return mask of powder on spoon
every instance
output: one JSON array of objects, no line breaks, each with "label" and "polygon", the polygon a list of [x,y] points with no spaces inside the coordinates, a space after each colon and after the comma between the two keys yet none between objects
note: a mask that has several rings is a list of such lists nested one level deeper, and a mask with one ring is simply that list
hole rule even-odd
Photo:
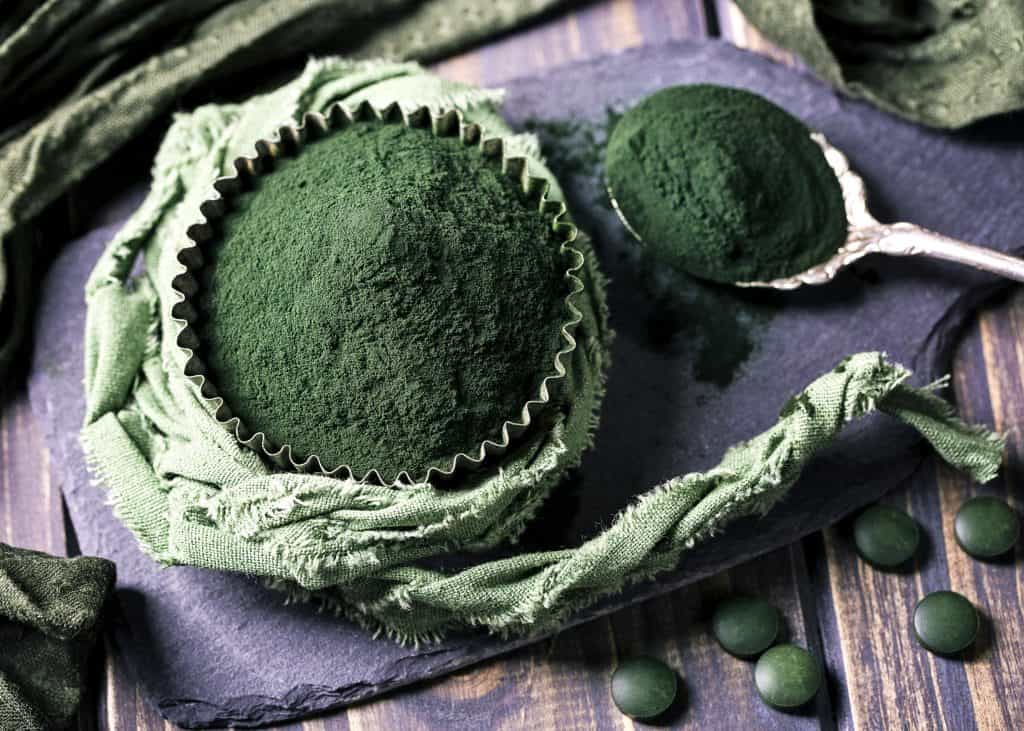
[{"label": "powder on spoon", "polygon": [[462,142],[394,124],[358,123],[308,146],[298,157],[279,161],[274,173],[257,179],[256,189],[239,196],[202,273],[200,336],[211,377],[228,404],[251,430],[261,430],[277,444],[290,444],[298,456],[318,455],[327,469],[347,463],[359,478],[374,468],[390,481],[402,470],[419,477],[431,466],[447,468],[457,452],[476,452],[484,439],[499,439],[502,422],[518,418],[525,403],[536,396],[542,378],[553,373],[569,288],[564,276],[570,264],[545,216],[524,202],[519,187]]},{"label": "powder on spoon", "polygon": [[622,116],[609,139],[606,156],[607,181],[625,217],[652,253],[677,268],[703,278],[720,282],[767,280],[794,275],[830,258],[845,241],[847,222],[841,189],[819,146],[810,137],[810,130],[790,114],[759,96],[742,90],[710,85],[669,87],[651,95]]}]

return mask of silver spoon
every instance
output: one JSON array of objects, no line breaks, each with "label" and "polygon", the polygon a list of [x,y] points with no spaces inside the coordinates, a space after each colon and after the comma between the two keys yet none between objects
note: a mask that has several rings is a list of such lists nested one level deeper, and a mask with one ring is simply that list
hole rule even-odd
[{"label": "silver spoon", "polygon": [[[840,183],[846,210],[848,229],[846,241],[830,259],[793,276],[767,281],[734,282],[736,286],[792,290],[804,285],[820,285],[831,281],[841,269],[869,254],[876,253],[898,256],[921,256],[954,262],[997,274],[1024,283],[1024,260],[948,237],[910,223],[882,224],[867,210],[866,189],[862,178],[851,168],[845,155],[829,143],[821,133],[812,133],[811,137],[822,149],[826,159]],[[641,237],[630,224],[609,186],[607,190],[613,208],[628,232],[640,242]]]}]

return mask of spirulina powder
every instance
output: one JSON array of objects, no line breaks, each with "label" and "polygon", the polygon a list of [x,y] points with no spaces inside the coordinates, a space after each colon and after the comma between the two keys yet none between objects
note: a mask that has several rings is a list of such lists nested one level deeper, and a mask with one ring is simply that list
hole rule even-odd
[{"label": "spirulina powder", "polygon": [[347,464],[358,477],[375,468],[388,481],[403,470],[420,477],[429,466],[448,467],[456,452],[476,452],[484,439],[498,439],[503,421],[518,418],[525,403],[537,395],[542,378],[554,372],[554,357],[561,344],[560,324],[566,320],[567,268],[571,265],[542,214],[524,201],[518,186],[461,141],[394,124],[358,123],[308,146],[297,158],[284,160],[238,200],[203,271],[200,336],[211,377],[229,406],[252,431],[262,431],[277,444],[290,444],[299,456],[319,455],[326,468]]},{"label": "spirulina powder", "polygon": [[688,273],[717,282],[768,280],[796,274],[828,259],[845,241],[847,222],[841,189],[819,146],[810,137],[810,130],[796,118],[760,96],[743,90],[711,85],[670,86],[650,96],[622,116],[611,135],[605,156],[608,184],[633,229],[657,257]]}]

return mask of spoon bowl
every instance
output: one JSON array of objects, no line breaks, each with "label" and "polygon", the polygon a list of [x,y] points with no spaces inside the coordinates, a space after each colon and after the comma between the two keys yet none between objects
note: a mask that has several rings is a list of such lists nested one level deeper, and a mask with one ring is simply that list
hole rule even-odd
[{"label": "spoon bowl", "polygon": [[[846,156],[820,133],[812,132],[811,137],[821,148],[840,185],[844,201],[848,227],[847,238],[833,256],[823,262],[795,275],[766,281],[747,281],[733,282],[738,287],[792,290],[805,285],[820,285],[830,282],[841,270],[869,254],[884,254],[892,256],[920,256],[958,263],[1003,276],[1015,281],[1024,282],[1024,260],[997,251],[954,239],[910,223],[881,223],[868,211],[866,189],[863,179],[852,169]],[[642,242],[642,238],[630,223],[610,187],[606,186],[610,201],[621,223],[633,237]]]}]

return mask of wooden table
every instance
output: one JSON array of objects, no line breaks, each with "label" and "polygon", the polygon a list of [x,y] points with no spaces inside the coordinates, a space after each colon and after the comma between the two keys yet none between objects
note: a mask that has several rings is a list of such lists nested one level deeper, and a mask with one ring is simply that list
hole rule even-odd
[{"label": "wooden table", "polygon": [[[681,673],[687,699],[671,723],[683,728],[1005,729],[1024,728],[1024,560],[1019,546],[1013,561],[987,565],[969,559],[953,542],[951,521],[960,502],[978,492],[1006,497],[1020,509],[1024,503],[1016,491],[1024,449],[1019,418],[1024,412],[1024,292],[985,310],[964,337],[956,357],[954,385],[960,409],[968,419],[989,422],[1008,434],[1010,444],[1004,478],[982,489],[943,467],[893,492],[887,500],[911,512],[922,525],[927,544],[913,573],[887,574],[874,571],[856,558],[846,525],[840,525],[686,589],[571,630],[506,657],[325,717],[285,727],[309,731],[355,729],[625,728],[636,725],[615,710],[608,693],[609,679],[619,657],[640,653],[661,657]],[[794,58],[764,42],[730,2],[707,0],[624,0],[595,3],[436,65],[443,76],[484,85],[633,46],[716,34],[790,64]],[[787,637],[824,657],[829,681],[813,707],[798,715],[767,710],[753,690],[751,664],[731,658],[718,648],[708,632],[708,614],[716,598],[729,591],[757,593],[768,597],[785,613]],[[62,506],[60,490],[20,383],[3,385],[0,425],[0,541],[61,554],[76,552]],[[937,658],[916,646],[908,626],[913,606],[924,592],[949,587],[971,598],[990,618],[976,651],[964,661]],[[153,729],[171,727],[142,700],[135,685],[108,655],[99,689],[83,711],[82,728]],[[38,485],[34,494],[11,486]]]}]

